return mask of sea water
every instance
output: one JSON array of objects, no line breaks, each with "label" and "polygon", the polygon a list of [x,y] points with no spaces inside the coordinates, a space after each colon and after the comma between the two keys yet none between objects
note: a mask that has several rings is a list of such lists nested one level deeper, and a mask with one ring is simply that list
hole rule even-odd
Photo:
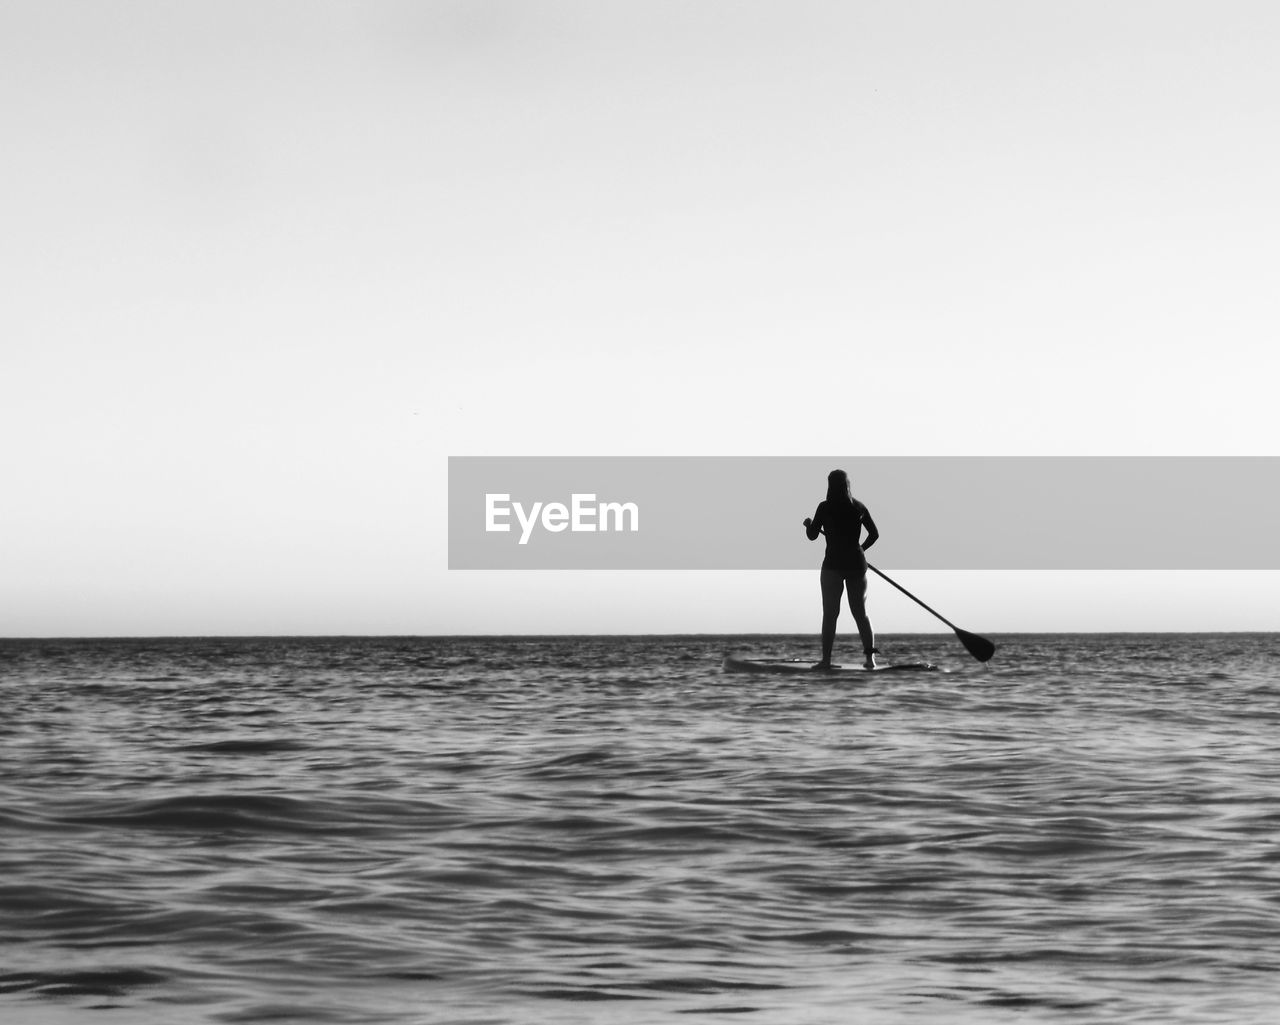
[{"label": "sea water", "polygon": [[389,1023],[904,1022],[1273,1022],[1280,1019],[1280,635],[1000,636],[996,660],[979,666],[949,634],[883,638],[887,660],[935,660],[947,672],[774,678],[721,673],[724,652],[816,656],[815,637],[205,639],[0,641],[0,1019],[13,1025],[241,1022]]}]

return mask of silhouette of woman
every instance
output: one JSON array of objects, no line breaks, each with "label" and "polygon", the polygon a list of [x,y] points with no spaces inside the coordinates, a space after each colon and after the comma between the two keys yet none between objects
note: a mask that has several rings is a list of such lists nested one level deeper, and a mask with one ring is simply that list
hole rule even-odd
[{"label": "silhouette of woman", "polygon": [[[829,668],[842,595],[847,586],[848,602],[861,639],[865,657],[864,666],[869,669],[875,668],[875,646],[873,629],[865,607],[867,588],[867,562],[864,552],[877,541],[879,532],[865,505],[853,498],[847,473],[837,468],[829,474],[827,496],[818,506],[814,516],[804,520],[807,536],[812,542],[823,532],[826,536],[826,551],[820,574],[823,609],[822,636],[822,661],[813,668]],[[868,531],[865,542],[859,543],[863,526]]]}]

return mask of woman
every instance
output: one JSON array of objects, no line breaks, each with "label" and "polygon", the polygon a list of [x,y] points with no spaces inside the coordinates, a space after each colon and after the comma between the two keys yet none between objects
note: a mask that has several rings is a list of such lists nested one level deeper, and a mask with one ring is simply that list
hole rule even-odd
[{"label": "woman", "polygon": [[[849,606],[856,623],[865,654],[864,666],[868,669],[876,668],[873,630],[865,608],[867,563],[864,552],[877,541],[879,533],[866,507],[852,496],[847,473],[838,469],[829,473],[827,496],[818,506],[813,518],[803,520],[808,538],[814,541],[820,533],[826,534],[826,551],[820,575],[823,602],[822,659],[814,668],[821,669],[829,668],[842,595],[847,585]],[[865,542],[859,543],[863,525],[868,533]]]}]

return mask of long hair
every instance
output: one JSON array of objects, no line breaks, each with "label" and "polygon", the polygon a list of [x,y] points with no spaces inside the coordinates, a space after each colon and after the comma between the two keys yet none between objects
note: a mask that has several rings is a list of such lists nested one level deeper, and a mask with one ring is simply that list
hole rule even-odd
[{"label": "long hair", "polygon": [[838,505],[852,507],[853,502],[850,483],[846,472],[840,468],[829,472],[828,479],[827,502],[833,505]]}]

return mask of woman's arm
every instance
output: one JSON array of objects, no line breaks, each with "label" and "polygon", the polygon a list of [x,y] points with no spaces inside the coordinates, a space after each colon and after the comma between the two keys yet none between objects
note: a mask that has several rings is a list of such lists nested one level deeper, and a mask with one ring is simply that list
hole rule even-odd
[{"label": "woman's arm", "polygon": [[879,532],[868,510],[864,506],[863,513],[863,523],[867,530],[867,537],[861,548],[865,551],[871,547],[879,538]]},{"label": "woman's arm", "polygon": [[804,520],[804,525],[808,539],[811,541],[816,540],[823,528],[823,521],[824,503],[820,503],[816,510],[813,518]]}]

